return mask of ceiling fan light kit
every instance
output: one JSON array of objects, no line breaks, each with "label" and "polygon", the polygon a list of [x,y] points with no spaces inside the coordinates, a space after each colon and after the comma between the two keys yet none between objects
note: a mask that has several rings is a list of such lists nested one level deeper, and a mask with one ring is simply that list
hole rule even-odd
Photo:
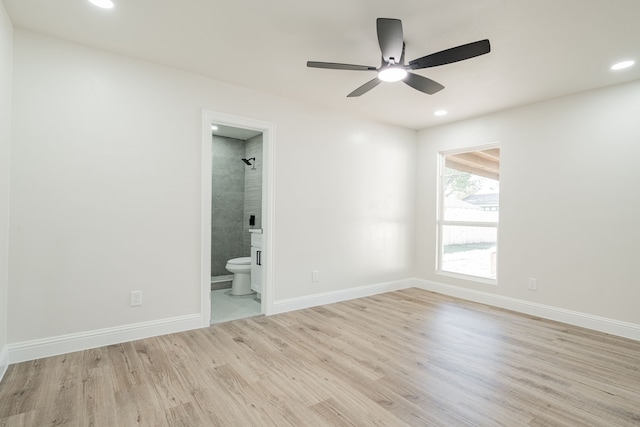
[{"label": "ceiling fan light kit", "polygon": [[393,66],[389,66],[381,69],[378,73],[378,78],[385,82],[394,82],[399,81],[405,78],[408,74],[404,67]]},{"label": "ceiling fan light kit", "polygon": [[382,55],[382,62],[380,67],[312,61],[307,61],[307,66],[311,68],[319,68],[358,71],[378,71],[378,76],[351,92],[347,97],[355,97],[360,96],[372,89],[382,82],[394,82],[401,81],[417,90],[431,95],[445,88],[437,82],[409,71],[439,66],[468,59],[485,54],[490,52],[490,43],[487,39],[451,48],[410,61],[406,66],[404,62],[405,44],[403,38],[402,22],[398,19],[378,18],[376,23],[378,40]]}]

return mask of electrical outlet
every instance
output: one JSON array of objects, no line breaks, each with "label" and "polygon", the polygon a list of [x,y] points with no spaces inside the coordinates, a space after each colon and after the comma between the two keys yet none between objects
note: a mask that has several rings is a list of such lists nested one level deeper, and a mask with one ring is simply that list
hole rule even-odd
[{"label": "electrical outlet", "polygon": [[533,278],[529,278],[528,281],[528,289],[534,291],[538,290],[537,289],[537,279]]},{"label": "electrical outlet", "polygon": [[319,271],[317,270],[313,270],[312,273],[312,281],[314,282],[318,282],[319,280]]},{"label": "electrical outlet", "polygon": [[141,306],[142,304],[142,291],[132,291],[130,294],[130,305],[133,306]]}]

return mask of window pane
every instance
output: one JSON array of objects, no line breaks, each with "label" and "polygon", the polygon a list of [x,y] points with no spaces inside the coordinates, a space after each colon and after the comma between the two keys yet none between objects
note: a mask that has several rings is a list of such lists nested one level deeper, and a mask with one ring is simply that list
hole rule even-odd
[{"label": "window pane", "polygon": [[441,270],[444,271],[492,279],[496,279],[497,241],[497,228],[493,227],[449,226],[442,226],[442,237],[443,249]]},{"label": "window pane", "polygon": [[499,181],[474,174],[446,167],[444,177],[444,221],[498,222],[499,200]]}]

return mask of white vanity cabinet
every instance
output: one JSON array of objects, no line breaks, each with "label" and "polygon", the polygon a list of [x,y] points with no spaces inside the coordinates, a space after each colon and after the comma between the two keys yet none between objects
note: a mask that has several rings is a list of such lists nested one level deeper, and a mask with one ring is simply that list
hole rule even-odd
[{"label": "white vanity cabinet", "polygon": [[251,235],[251,289],[256,292],[262,294],[262,242],[263,234],[256,232],[252,232]]}]

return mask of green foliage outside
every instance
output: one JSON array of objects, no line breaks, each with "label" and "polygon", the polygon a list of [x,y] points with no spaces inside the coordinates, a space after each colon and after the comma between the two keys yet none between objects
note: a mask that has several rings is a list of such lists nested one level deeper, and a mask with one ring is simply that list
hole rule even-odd
[{"label": "green foliage outside", "polygon": [[464,172],[449,168],[445,168],[444,181],[445,186],[444,191],[445,198],[446,197],[454,196],[460,200],[461,200],[468,196],[476,193],[481,187],[480,177],[476,175],[466,172]]},{"label": "green foliage outside", "polygon": [[480,243],[460,244],[445,245],[443,249],[443,254],[449,254],[477,250],[482,250],[491,249],[496,247],[496,242],[478,242]]}]

